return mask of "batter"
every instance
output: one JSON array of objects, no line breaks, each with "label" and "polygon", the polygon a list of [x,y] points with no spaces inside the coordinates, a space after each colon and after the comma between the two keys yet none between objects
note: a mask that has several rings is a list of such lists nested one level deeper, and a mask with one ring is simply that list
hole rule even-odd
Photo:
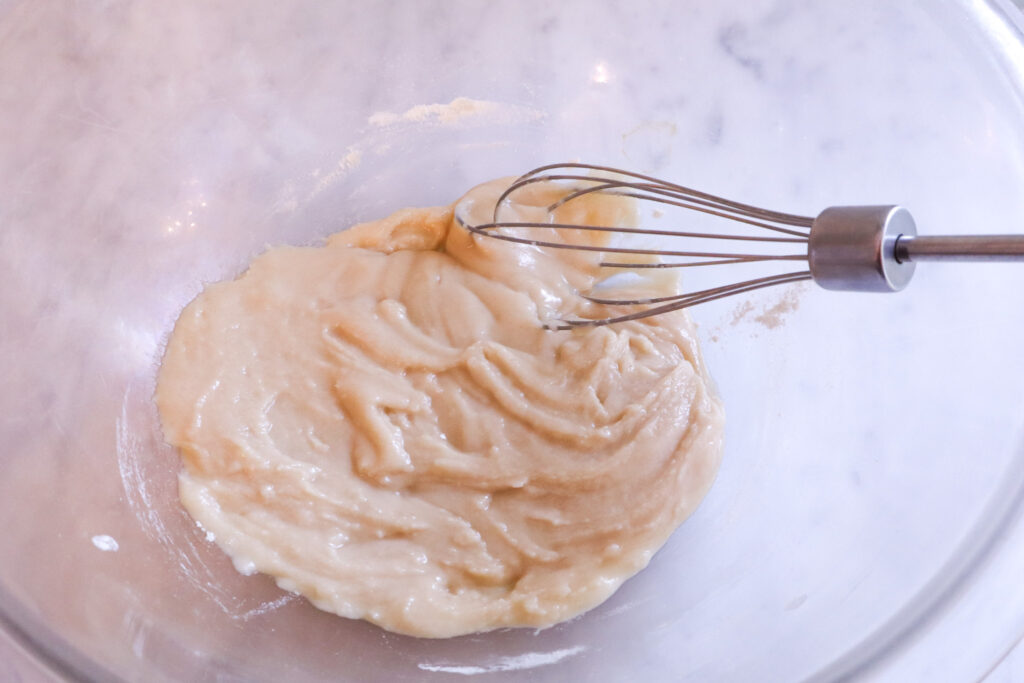
[{"label": "batter", "polygon": [[[444,637],[510,626],[546,627],[598,605],[641,568],[697,505],[712,482],[720,458],[723,421],[687,314],[679,312],[618,325],[556,332],[543,329],[543,323],[570,317],[607,317],[609,310],[578,297],[602,276],[595,256],[516,245],[470,235],[447,208],[408,209],[336,234],[321,248],[276,247],[256,259],[240,279],[210,286],[184,310],[170,339],[159,378],[157,398],[166,438],[182,452],[181,501],[242,571],[262,571],[325,610],[415,636]],[[559,219],[605,224],[631,221],[631,207],[623,199],[592,194],[563,206]],[[458,204],[460,215],[485,223],[505,180],[478,187]],[[558,188],[544,187],[519,196],[520,220],[537,220]]]}]

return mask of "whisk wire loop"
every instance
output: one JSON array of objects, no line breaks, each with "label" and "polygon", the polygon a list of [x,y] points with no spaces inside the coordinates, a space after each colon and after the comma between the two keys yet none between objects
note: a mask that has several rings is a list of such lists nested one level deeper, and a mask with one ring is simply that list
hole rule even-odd
[{"label": "whisk wire loop", "polygon": [[[501,194],[494,209],[492,222],[465,226],[471,232],[491,238],[535,247],[636,256],[657,256],[672,261],[640,262],[607,259],[599,264],[603,267],[624,269],[679,268],[807,260],[806,245],[813,218],[763,209],[641,174],[610,167],[578,163],[544,165],[521,176]],[[502,211],[517,192],[530,185],[553,182],[572,183],[568,191],[546,209],[550,216],[568,203],[590,194],[612,194],[674,207],[744,224],[768,234],[742,234],[738,232],[704,232],[692,230],[659,229],[549,222],[502,221]],[[551,325],[554,330],[623,322],[660,314],[748,291],[812,278],[809,269],[751,279],[736,283],[663,297],[631,299],[604,298],[581,293],[591,303],[620,307],[649,306],[641,310],[604,318],[564,320]],[[664,238],[683,238],[700,243],[707,240],[769,245],[800,245],[805,248],[795,253],[753,253],[700,248],[676,249],[586,244],[525,237],[531,229],[569,230]]]}]

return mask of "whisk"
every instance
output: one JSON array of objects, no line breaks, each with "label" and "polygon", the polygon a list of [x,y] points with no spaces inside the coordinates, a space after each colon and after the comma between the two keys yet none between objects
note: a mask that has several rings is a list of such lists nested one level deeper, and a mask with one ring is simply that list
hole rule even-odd
[{"label": "whisk", "polygon": [[[830,290],[896,292],[908,285],[918,261],[1024,261],[1024,234],[969,236],[917,236],[914,219],[905,208],[894,205],[864,206],[836,206],[825,209],[814,218],[758,208],[648,176],[616,168],[580,163],[544,165],[523,175],[502,193],[495,207],[492,222],[464,226],[477,235],[544,248],[578,250],[627,255],[623,261],[605,260],[600,266],[625,269],[711,267],[763,262],[797,262],[805,268],[663,297],[628,299],[604,298],[581,292],[582,297],[597,304],[645,308],[622,315],[597,319],[568,319],[548,326],[555,329],[605,325],[648,317],[767,287],[808,280]],[[549,213],[578,198],[593,193],[613,194],[685,209],[754,227],[754,234],[638,228],[564,223],[501,221],[502,211],[514,194],[529,185],[563,180],[574,184],[568,192],[548,208]],[[608,245],[578,244],[531,239],[521,229],[533,228],[569,229],[686,240],[695,246],[682,249],[658,249]],[[741,243],[750,251],[778,249],[780,245],[792,245],[793,253],[746,253],[700,246],[718,242]],[[655,256],[670,260],[644,263],[630,261],[638,256]],[[515,235],[501,230],[506,228],[517,229]]]}]

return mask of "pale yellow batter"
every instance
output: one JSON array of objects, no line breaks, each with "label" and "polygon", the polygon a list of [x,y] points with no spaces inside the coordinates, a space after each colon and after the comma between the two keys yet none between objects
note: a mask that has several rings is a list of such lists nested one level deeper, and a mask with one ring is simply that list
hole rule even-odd
[{"label": "pale yellow batter", "polygon": [[[166,437],[183,452],[180,499],[242,571],[258,569],[323,609],[408,634],[438,638],[508,626],[549,626],[597,605],[647,563],[677,525],[691,513],[711,485],[721,452],[722,410],[711,390],[689,317],[681,312],[614,326],[552,332],[541,323],[568,317],[605,317],[611,312],[578,297],[600,275],[594,259],[473,237],[453,221],[452,208],[409,209],[335,235],[321,248],[280,247],[263,254],[239,280],[212,285],[184,310],[169,342],[156,393]],[[630,208],[619,199],[591,195],[561,209],[594,224],[630,220]],[[485,220],[502,182],[476,188],[460,208]],[[525,204],[545,202],[555,190],[545,187],[516,209],[529,221],[545,214]]]}]

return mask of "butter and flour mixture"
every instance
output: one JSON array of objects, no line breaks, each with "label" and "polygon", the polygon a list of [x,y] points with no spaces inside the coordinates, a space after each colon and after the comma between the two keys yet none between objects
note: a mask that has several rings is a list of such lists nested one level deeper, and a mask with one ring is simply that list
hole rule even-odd
[{"label": "butter and flour mixture", "polygon": [[[323,609],[409,635],[444,637],[509,626],[549,626],[598,605],[644,565],[708,492],[720,458],[723,418],[700,355],[692,323],[684,311],[607,327],[548,332],[542,323],[569,317],[604,317],[608,311],[577,296],[601,276],[596,257],[535,249],[474,236],[454,221],[452,208],[411,209],[335,234],[320,248],[280,247],[261,255],[238,280],[211,285],[184,310],[168,343],[156,394],[166,438],[183,454],[180,500],[240,568],[262,571]],[[591,195],[564,205],[577,221],[605,224],[629,220],[630,206],[620,198]],[[505,181],[473,189],[459,208],[487,216]],[[556,189],[538,188],[514,209],[533,221]]]}]

